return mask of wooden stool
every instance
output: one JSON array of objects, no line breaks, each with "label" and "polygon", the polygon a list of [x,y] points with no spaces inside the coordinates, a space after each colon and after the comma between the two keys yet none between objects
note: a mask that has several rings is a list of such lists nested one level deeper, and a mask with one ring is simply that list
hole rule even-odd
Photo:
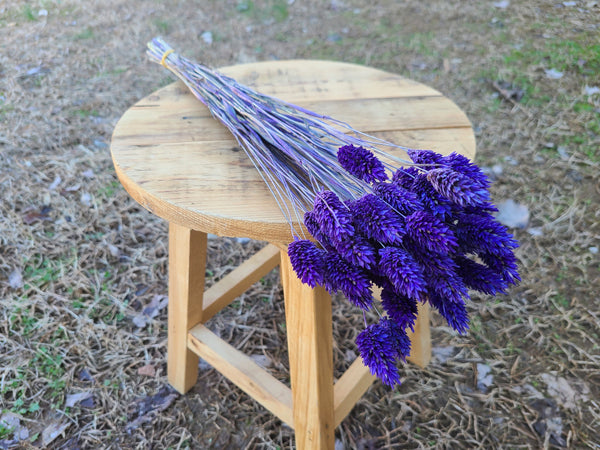
[{"label": "wooden stool", "polygon": [[[294,428],[298,449],[334,449],[334,430],[375,379],[358,358],[334,385],[333,378],[332,321],[331,300],[323,288],[311,289],[299,281],[292,269],[285,249],[292,238],[289,227],[258,172],[230,134],[180,82],[175,82],[139,101],[126,112],[116,126],[111,144],[112,157],[118,177],[129,194],[145,208],[169,222],[168,378],[173,387],[183,394],[197,382],[199,355],[283,421]],[[222,72],[260,91],[344,121],[361,131],[380,136],[402,145],[431,149],[446,153],[457,151],[473,159],[475,152],[475,142],[470,122],[457,106],[434,89],[390,73],[355,65],[322,61],[296,61],[256,63],[222,68]],[[247,356],[213,334],[204,323],[279,264],[284,291],[291,389],[261,368]],[[204,291],[207,242],[207,233],[269,241],[268,245],[208,290]],[[412,344],[411,361],[423,367],[430,361],[429,308],[421,305]]]}]

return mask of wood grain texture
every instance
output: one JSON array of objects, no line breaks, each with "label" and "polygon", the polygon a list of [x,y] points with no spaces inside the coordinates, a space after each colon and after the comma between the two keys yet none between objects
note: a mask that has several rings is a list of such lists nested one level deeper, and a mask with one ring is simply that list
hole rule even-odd
[{"label": "wood grain texture", "polygon": [[169,227],[169,285],[168,322],[167,371],[169,383],[180,393],[185,393],[195,384],[198,372],[198,357],[187,348],[187,333],[191,328],[202,320],[202,306],[205,278],[205,273],[207,249],[207,233],[196,231],[171,223]]},{"label": "wood grain texture", "polygon": [[411,341],[411,353],[407,360],[422,368],[426,367],[430,361],[432,356],[431,345],[430,316],[430,307],[429,303],[422,303],[418,302],[418,312],[417,319],[414,326],[414,332],[407,328],[407,333]]},{"label": "wood grain texture", "polygon": [[189,348],[193,350],[196,355],[200,356],[244,391],[287,424],[293,427],[292,402],[292,395],[290,389],[259,366],[253,360],[218,337],[203,325],[199,324],[190,330],[188,337]]},{"label": "wood grain texture", "polygon": [[334,419],[333,368],[332,315],[331,298],[321,285],[313,289],[304,284],[296,277],[286,251],[282,250],[280,270],[284,292],[289,361],[293,404],[294,424],[297,449],[310,449],[333,450],[335,426]]},{"label": "wood grain texture", "polygon": [[[112,157],[118,177],[131,196],[148,210],[169,221],[194,229],[225,236],[247,237],[277,243],[289,243],[292,238],[289,226],[257,171],[225,127],[213,119],[204,105],[193,96],[182,83],[177,82],[159,90],[136,103],[124,114],[115,127],[111,145]],[[475,143],[469,120],[457,106],[432,88],[390,73],[358,65],[323,61],[274,61],[234,66],[220,69],[226,74],[265,93],[347,122],[358,130],[384,137],[404,146],[416,148],[431,148],[444,153],[454,151],[473,157],[475,153]]]}]

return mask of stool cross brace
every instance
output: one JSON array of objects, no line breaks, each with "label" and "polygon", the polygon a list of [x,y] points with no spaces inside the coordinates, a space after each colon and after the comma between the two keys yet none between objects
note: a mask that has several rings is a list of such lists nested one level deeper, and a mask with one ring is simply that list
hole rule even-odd
[{"label": "stool cross brace", "polygon": [[[335,429],[346,416],[375,379],[358,357],[335,384],[333,376],[332,306],[330,297],[323,287],[310,288],[297,278],[291,266],[286,247],[269,244],[207,290],[204,285],[207,253],[207,234],[171,223],[169,227],[169,300],[168,323],[168,379],[172,386],[181,393],[187,392],[197,381],[199,356],[205,360],[245,392],[295,430],[298,449],[333,449]],[[211,332],[204,324],[212,317],[272,270],[279,264],[284,293],[291,388],[275,378],[250,358]],[[422,367],[428,364],[431,357],[429,321],[429,307],[421,304],[414,333],[410,333],[412,348],[410,361]]]}]

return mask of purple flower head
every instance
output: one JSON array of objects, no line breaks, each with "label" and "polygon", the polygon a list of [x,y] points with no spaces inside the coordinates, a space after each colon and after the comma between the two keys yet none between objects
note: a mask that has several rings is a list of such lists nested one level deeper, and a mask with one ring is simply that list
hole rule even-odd
[{"label": "purple flower head", "polygon": [[373,194],[367,194],[352,204],[351,207],[355,225],[367,238],[375,240],[385,244],[400,243],[404,234],[403,220],[401,216],[393,211],[386,203]]},{"label": "purple flower head", "polygon": [[495,254],[485,253],[480,253],[478,254],[486,265],[491,269],[500,275],[505,283],[514,285],[518,284],[521,280],[518,270],[517,259],[513,252],[509,250],[505,250],[503,254],[496,252]]},{"label": "purple flower head", "polygon": [[457,241],[454,235],[447,225],[431,214],[425,211],[418,211],[405,218],[405,222],[406,234],[414,241],[423,247],[434,252],[445,253],[453,252],[457,247]]},{"label": "purple flower head", "polygon": [[318,284],[324,284],[325,263],[324,259],[325,251],[316,247],[312,241],[298,239],[288,245],[288,253],[292,266],[298,277],[303,282],[313,288]]},{"label": "purple flower head", "polygon": [[460,206],[479,206],[487,204],[490,199],[488,191],[477,182],[465,175],[452,169],[446,168],[430,170],[427,174],[427,178],[437,192]]},{"label": "purple flower head", "polygon": [[392,179],[392,183],[406,189],[410,189],[416,176],[421,172],[418,168],[410,166],[405,168],[398,168],[394,173]]},{"label": "purple flower head", "polygon": [[334,248],[329,239],[321,230],[318,222],[313,211],[309,211],[304,214],[304,224],[309,232],[313,237],[316,240],[327,250],[333,250]]},{"label": "purple flower head", "polygon": [[443,298],[446,303],[464,303],[464,299],[469,297],[468,290],[464,282],[458,274],[449,268],[446,273],[442,274],[432,271],[426,271],[426,277],[429,288],[429,294],[433,292]]},{"label": "purple flower head", "polygon": [[353,176],[368,183],[372,183],[376,181],[384,181],[388,179],[385,169],[381,161],[369,150],[362,147],[356,147],[352,145],[347,145],[339,148],[337,154],[338,161],[343,168]]},{"label": "purple flower head", "polygon": [[369,241],[363,237],[357,234],[353,236],[343,239],[335,243],[335,249],[349,264],[369,269],[377,264],[376,256],[377,251]]},{"label": "purple flower head", "polygon": [[457,272],[464,282],[466,286],[486,294],[495,295],[498,293],[506,293],[507,283],[499,273],[484,265],[465,257],[461,256],[455,258],[458,268]]},{"label": "purple flower head", "polygon": [[493,216],[484,212],[478,214],[468,213],[462,213],[457,215],[456,235],[461,250],[465,253],[479,253],[483,252],[493,254],[501,255],[505,254],[507,250],[512,252],[512,249],[517,248],[518,244],[504,226],[497,221]]},{"label": "purple flower head", "polygon": [[381,302],[384,309],[390,318],[394,321],[403,329],[409,327],[414,333],[414,324],[416,320],[418,311],[417,307],[417,303],[415,299],[397,293],[390,287],[385,287],[381,293]]},{"label": "purple flower head", "polygon": [[436,216],[441,218],[443,220],[450,216],[455,206],[451,201],[438,193],[427,178],[426,173],[420,172],[413,180],[410,190],[415,193],[426,209]]},{"label": "purple flower head", "polygon": [[369,326],[360,333],[356,339],[356,344],[364,364],[369,368],[371,373],[381,379],[383,383],[389,386],[393,386],[400,383],[400,378],[398,369],[396,365],[398,351],[395,347],[390,336],[390,332],[387,326],[377,323]]},{"label": "purple flower head", "polygon": [[331,253],[327,253],[324,258],[325,262],[325,269],[324,286],[332,296],[338,290],[342,291],[346,296],[350,302],[362,309],[367,310],[371,307],[373,299],[371,288],[371,282],[366,274],[363,270],[344,261],[340,255]]},{"label": "purple flower head", "polygon": [[480,186],[486,189],[490,187],[490,183],[488,178],[478,166],[474,164],[466,157],[460,154],[454,152],[442,158],[441,162],[454,170],[459,172],[469,177],[474,181],[480,184]]},{"label": "purple flower head", "polygon": [[386,330],[393,347],[396,351],[396,357],[404,361],[410,355],[411,345],[411,341],[407,335],[404,327],[394,321],[387,318],[382,318],[380,321],[380,325]]},{"label": "purple flower head", "polygon": [[446,320],[449,325],[460,334],[465,334],[469,327],[469,319],[464,302],[455,303],[446,301],[440,296],[434,293],[430,293],[429,300],[432,306],[435,307]]},{"label": "purple flower head", "polygon": [[352,216],[347,206],[343,204],[336,194],[330,191],[321,191],[315,196],[313,214],[314,212],[314,218],[322,232],[333,242],[354,234],[354,228],[352,224]]},{"label": "purple flower head", "polygon": [[442,155],[430,150],[425,150],[411,149],[407,151],[408,155],[415,164],[422,165],[438,165],[443,159]]},{"label": "purple flower head", "polygon": [[381,272],[386,275],[396,292],[411,298],[419,300],[423,299],[426,292],[426,283],[420,266],[409,253],[399,248],[393,247],[384,247],[379,251]]},{"label": "purple flower head", "polygon": [[380,183],[375,186],[374,192],[377,196],[399,213],[406,215],[423,208],[422,204],[415,193],[405,189],[394,183]]}]

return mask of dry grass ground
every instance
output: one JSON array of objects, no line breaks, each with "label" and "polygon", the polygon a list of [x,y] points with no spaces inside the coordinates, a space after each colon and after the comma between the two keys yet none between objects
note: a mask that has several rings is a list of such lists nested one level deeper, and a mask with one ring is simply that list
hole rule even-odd
[{"label": "dry grass ground", "polygon": [[[209,367],[202,365],[198,385],[184,397],[166,389],[165,362],[166,224],[137,206],[120,187],[111,165],[108,145],[115,122],[132,103],[172,80],[161,68],[146,61],[144,44],[159,33],[184,54],[216,66],[267,59],[324,58],[368,64],[428,83],[454,100],[471,118],[478,140],[478,163],[494,170],[493,197],[498,201],[509,198],[528,206],[531,216],[529,228],[516,230],[523,283],[499,299],[475,297],[471,305],[472,328],[468,336],[460,338],[434,317],[434,362],[425,370],[405,366],[402,386],[392,391],[376,382],[336,432],[339,449],[413,448],[600,448],[600,254],[600,96],[593,87],[600,87],[600,2],[590,1],[376,1],[192,0],[148,1],[3,0],[0,6],[0,373],[0,448],[293,448],[293,433]],[[213,329],[265,365],[282,381],[287,377],[281,289],[274,272],[212,322]],[[262,244],[221,238],[212,240],[207,276],[212,283]],[[335,300],[336,366],[340,371],[353,351],[355,312],[343,300]],[[204,42],[205,32],[211,32],[212,44]]]}]

